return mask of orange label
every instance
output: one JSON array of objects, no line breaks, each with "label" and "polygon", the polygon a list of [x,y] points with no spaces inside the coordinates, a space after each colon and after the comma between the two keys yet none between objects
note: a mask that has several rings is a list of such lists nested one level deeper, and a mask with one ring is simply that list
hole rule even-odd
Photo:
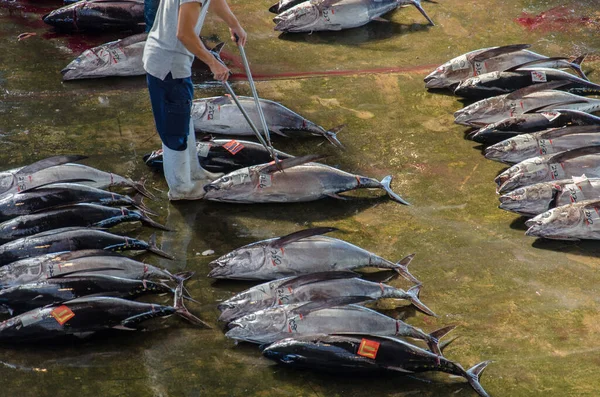
[{"label": "orange label", "polygon": [[363,338],[357,352],[358,355],[369,358],[374,359],[376,358],[380,343],[370,340],[365,339]]},{"label": "orange label", "polygon": [[222,146],[233,155],[235,155],[244,148],[244,145],[243,145],[235,140],[232,140]]},{"label": "orange label", "polygon": [[63,305],[58,307],[51,312],[51,314],[56,320],[60,325],[62,325],[75,316],[75,313],[70,309],[66,306]]}]

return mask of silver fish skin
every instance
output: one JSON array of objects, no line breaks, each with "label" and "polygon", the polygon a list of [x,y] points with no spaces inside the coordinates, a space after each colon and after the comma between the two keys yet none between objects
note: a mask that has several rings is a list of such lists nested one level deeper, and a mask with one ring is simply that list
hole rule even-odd
[{"label": "silver fish skin", "polygon": [[392,336],[396,335],[418,339],[426,341],[432,349],[439,351],[437,345],[438,339],[408,324],[370,309],[356,305],[348,305],[314,310],[307,314],[298,314],[297,311],[306,304],[293,304],[257,311],[229,323],[230,330],[226,334],[227,338],[259,344],[268,344],[286,338],[295,336],[347,332],[365,333]]},{"label": "silver fish skin", "polygon": [[[326,274],[321,280],[303,284],[300,280],[296,286],[294,280],[304,276],[296,277],[275,290],[269,287],[269,282],[256,287],[255,291],[264,291],[262,299],[250,300],[246,299],[230,300],[219,305],[221,312],[220,321],[228,322],[256,311],[283,305],[332,299],[347,296],[363,296],[375,300],[386,298],[407,300],[414,303],[418,309],[429,315],[435,315],[432,311],[420,302],[418,296],[421,286],[416,286],[407,291],[385,284],[368,281],[356,277],[328,279]],[[342,272],[329,272],[333,274]]]},{"label": "silver fish skin", "polygon": [[506,193],[525,186],[540,182],[564,179],[584,175],[590,178],[600,178],[600,146],[588,146],[559,153],[535,157],[523,161],[511,167],[495,178],[498,193]]},{"label": "silver fish skin", "polygon": [[[499,47],[491,47],[475,50],[464,54],[450,60],[437,68],[424,78],[425,88],[452,88],[464,80],[473,77],[486,73],[505,70],[526,63],[546,59],[549,57],[527,50],[531,45],[523,44],[518,44]],[[537,67],[543,67],[559,69],[571,68],[581,77],[587,79],[581,69],[580,64],[584,57],[580,57],[572,63],[565,60],[549,60],[548,63],[538,64]]]},{"label": "silver fish skin", "polygon": [[75,31],[93,30],[97,31],[102,30],[127,30],[144,28],[144,3],[140,0],[86,0],[67,5],[52,11],[42,17],[44,22],[60,30]]},{"label": "silver fish skin", "polygon": [[572,109],[587,112],[594,112],[600,110],[600,100],[580,96],[557,90],[541,90],[543,91],[534,92],[523,97],[514,98],[511,93],[481,100],[455,112],[455,123],[473,127],[481,127],[490,124],[525,113],[541,110],[552,110],[556,108],[565,109]]},{"label": "silver fish skin", "polygon": [[588,178],[584,176],[549,182],[543,182],[523,187],[511,192],[504,194],[499,199],[501,203],[499,208],[519,214],[528,217],[533,217],[553,208],[573,203],[595,198],[600,197],[600,178]]},{"label": "silver fish skin", "polygon": [[509,164],[516,164],[529,158],[548,154],[552,154],[582,147],[596,145],[600,145],[600,125],[596,126],[574,126],[548,130],[530,134],[521,134],[488,147],[484,151],[485,157],[491,160],[497,161]]},{"label": "silver fish skin", "polygon": [[275,4],[269,8],[269,11],[273,13],[278,14],[283,12],[307,0],[280,0]]},{"label": "silver fish skin", "polygon": [[61,72],[63,81],[114,76],[137,76],[145,74],[142,61],[142,55],[147,36],[146,32],[110,42],[86,50],[80,55],[66,66]]},{"label": "silver fish skin", "polygon": [[[253,132],[248,123],[233,100],[227,96],[220,96],[216,97],[204,98],[194,100],[192,106],[192,117],[195,131],[213,134],[222,134],[244,136],[252,136]],[[322,136],[338,147],[343,147],[336,137],[337,131],[328,131],[277,102],[260,98],[260,102],[270,133],[286,137],[297,137]],[[250,97],[238,96],[240,102],[253,121],[258,125],[259,117],[254,99]]]},{"label": "silver fish skin", "polygon": [[362,26],[373,20],[380,19],[381,15],[385,14],[403,5],[411,4],[416,6],[426,18],[430,24],[434,25],[433,21],[429,18],[421,6],[419,0],[408,1],[404,0],[314,0],[301,3],[281,13],[272,20],[276,23],[275,31],[290,32],[337,31]]},{"label": "silver fish skin", "polygon": [[341,198],[338,193],[364,188],[381,188],[395,201],[408,206],[407,202],[391,190],[392,176],[387,176],[380,182],[371,178],[351,174],[327,165],[316,163],[307,163],[294,166],[282,172],[263,172],[268,165],[253,166],[234,171],[204,186],[206,192],[204,199],[208,200],[235,203],[292,203],[313,201],[328,197]]},{"label": "silver fish skin", "polygon": [[273,244],[279,239],[269,239],[253,243],[235,250],[211,262],[212,271],[207,275],[212,278],[250,280],[271,280],[298,275],[328,271],[347,271],[367,267],[395,270],[409,280],[419,284],[418,280],[408,272],[408,264],[412,259],[412,255],[405,258],[398,263],[394,263],[361,248],[342,240],[325,236],[310,236],[284,245],[280,247]]},{"label": "silver fish skin", "polygon": [[540,237],[548,239],[565,240],[600,239],[600,201],[597,199],[587,200],[551,209],[527,221],[525,225],[529,228],[526,232],[527,236]]},{"label": "silver fish skin", "polygon": [[176,277],[169,272],[115,253],[103,250],[81,250],[48,254],[16,261],[0,268],[0,288],[4,288],[43,281],[49,278],[61,277],[95,275],[99,274],[109,276],[141,280],[161,280],[178,281]]}]

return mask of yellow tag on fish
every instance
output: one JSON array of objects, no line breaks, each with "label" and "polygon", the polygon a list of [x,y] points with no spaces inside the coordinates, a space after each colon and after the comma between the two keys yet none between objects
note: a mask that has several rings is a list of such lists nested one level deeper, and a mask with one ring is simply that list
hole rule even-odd
[{"label": "yellow tag on fish", "polygon": [[51,314],[56,320],[60,325],[62,325],[75,316],[75,313],[65,305],[63,305],[58,307],[51,312]]},{"label": "yellow tag on fish", "polygon": [[376,358],[380,343],[371,340],[365,339],[363,338],[357,352],[358,355],[369,358],[374,359]]}]

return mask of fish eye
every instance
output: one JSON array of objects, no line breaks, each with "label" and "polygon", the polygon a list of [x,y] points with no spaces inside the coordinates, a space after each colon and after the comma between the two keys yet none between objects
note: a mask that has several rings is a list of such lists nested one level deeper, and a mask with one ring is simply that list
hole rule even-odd
[{"label": "fish eye", "polygon": [[224,182],[229,182],[230,178],[231,177],[225,176],[222,178],[223,183]]},{"label": "fish eye", "polygon": [[246,319],[249,321],[255,321],[256,319],[256,314],[252,313],[248,315],[247,314]]},{"label": "fish eye", "polygon": [[544,218],[549,218],[551,215],[552,214],[551,211],[548,211],[542,214],[543,219]]}]

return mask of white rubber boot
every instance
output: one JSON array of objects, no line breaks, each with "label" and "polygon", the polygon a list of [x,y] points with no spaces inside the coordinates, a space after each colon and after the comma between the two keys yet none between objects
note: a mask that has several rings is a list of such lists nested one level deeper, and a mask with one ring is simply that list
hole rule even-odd
[{"label": "white rubber boot", "polygon": [[[168,196],[169,200],[195,200],[200,199],[204,196],[205,192],[203,188],[204,183],[200,181],[193,181],[191,178],[190,165],[192,162],[190,161],[189,150],[177,151],[169,148],[164,144],[162,145],[163,153],[163,165],[165,178],[169,187]],[[193,161],[199,163],[195,155]]]},{"label": "white rubber boot", "polygon": [[196,137],[194,129],[193,121],[194,120],[190,119],[190,131],[188,135],[187,142],[187,150],[189,154],[190,162],[190,173],[192,181],[201,181],[205,184],[208,184],[224,175],[223,173],[212,173],[207,171],[203,168],[200,165],[197,152]]}]

